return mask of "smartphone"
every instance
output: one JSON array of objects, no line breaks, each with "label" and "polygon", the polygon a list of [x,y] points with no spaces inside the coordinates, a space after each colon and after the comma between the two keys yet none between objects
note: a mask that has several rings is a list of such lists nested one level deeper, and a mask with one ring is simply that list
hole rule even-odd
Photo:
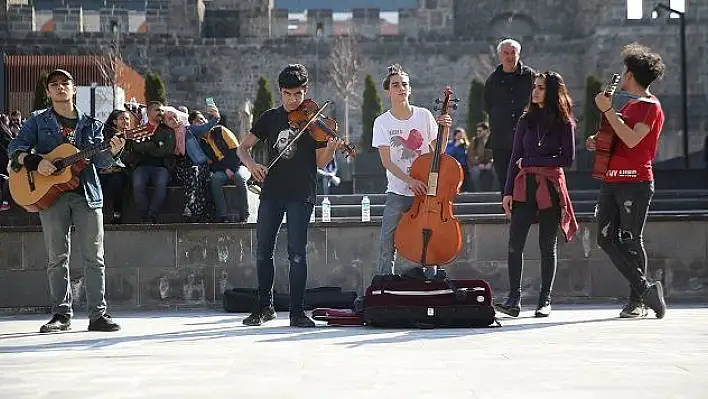
[{"label": "smartphone", "polygon": [[206,106],[208,107],[212,107],[216,108],[216,106],[213,97],[207,97],[206,100]]}]

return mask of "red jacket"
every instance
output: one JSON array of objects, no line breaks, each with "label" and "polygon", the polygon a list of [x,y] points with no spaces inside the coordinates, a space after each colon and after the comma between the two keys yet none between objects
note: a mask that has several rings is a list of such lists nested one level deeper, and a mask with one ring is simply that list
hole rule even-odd
[{"label": "red jacket", "polygon": [[551,181],[555,190],[558,194],[561,211],[561,218],[560,227],[564,234],[566,242],[571,240],[578,230],[578,224],[575,217],[574,212],[567,188],[564,172],[562,168],[558,167],[523,167],[517,175],[514,181],[513,200],[519,202],[527,202],[527,186],[526,188],[527,175],[531,174],[535,176],[538,187],[536,191],[536,202],[539,210],[547,209],[553,206],[551,199],[549,188],[547,185],[547,179]]}]

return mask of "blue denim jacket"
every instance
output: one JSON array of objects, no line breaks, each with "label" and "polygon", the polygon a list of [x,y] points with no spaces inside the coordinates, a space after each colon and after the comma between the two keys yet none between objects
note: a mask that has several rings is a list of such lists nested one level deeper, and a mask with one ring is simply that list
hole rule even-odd
[{"label": "blue denim jacket", "polygon": [[[16,159],[15,152],[28,152],[33,148],[37,154],[47,154],[65,142],[60,125],[51,107],[34,115],[23,124],[17,136],[10,143],[8,151],[12,159]],[[83,186],[88,206],[93,209],[101,208],[103,204],[102,192],[96,168],[111,167],[114,163],[111,151],[105,150],[92,157],[92,163],[80,173],[80,181]],[[76,148],[83,149],[103,142],[102,124],[84,113],[77,109],[78,117],[76,128]]]},{"label": "blue denim jacket", "polygon": [[210,130],[218,123],[220,119],[212,116],[211,119],[206,123],[202,125],[191,125],[186,128],[185,150],[192,162],[196,165],[207,165],[208,159],[201,146],[199,140],[202,136]]}]

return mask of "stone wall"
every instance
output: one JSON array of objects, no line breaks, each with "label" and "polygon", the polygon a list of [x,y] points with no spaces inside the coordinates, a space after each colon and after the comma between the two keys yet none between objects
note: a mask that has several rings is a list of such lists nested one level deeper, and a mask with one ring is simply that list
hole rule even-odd
[{"label": "stone wall", "polygon": [[[335,100],[336,117],[343,118],[343,102],[327,84],[329,49],[333,39],[327,36],[332,15],[312,13],[311,35],[321,21],[326,34],[317,44],[312,37],[285,37],[286,32],[272,32],[274,14],[281,22],[288,16],[280,10],[274,11],[267,1],[256,1],[243,10],[234,10],[232,2],[210,3],[209,8],[224,19],[234,31],[225,38],[199,38],[197,34],[199,24],[184,31],[174,31],[176,24],[199,20],[199,0],[179,0],[191,12],[178,15],[171,11],[164,0],[152,0],[148,3],[147,14],[150,36],[143,34],[121,35],[121,45],[125,61],[143,74],[150,70],[159,71],[165,81],[170,101],[192,107],[202,107],[204,97],[214,96],[228,119],[238,126],[239,112],[245,101],[254,99],[258,75],[266,76],[278,98],[274,83],[281,68],[287,63],[302,62],[313,72],[317,70],[318,100]],[[678,25],[676,19],[628,21],[623,19],[624,2],[614,1],[601,7],[598,2],[579,2],[575,8],[583,12],[557,20],[573,20],[573,29],[549,23],[542,9],[550,7],[554,0],[544,0],[527,13],[538,30],[532,38],[522,39],[522,60],[539,70],[554,69],[563,75],[576,102],[575,115],[582,119],[585,75],[592,72],[604,79],[622,69],[619,53],[623,45],[635,41],[651,46],[661,53],[667,64],[667,75],[652,88],[665,106],[667,121],[663,140],[667,140],[666,148],[680,148],[680,59],[678,49]],[[496,39],[415,39],[414,12],[401,19],[402,36],[392,37],[359,38],[357,49],[363,61],[361,75],[355,92],[362,93],[365,74],[371,74],[378,80],[388,64],[399,62],[411,73],[413,103],[429,107],[448,84],[463,101],[453,115],[457,123],[465,125],[467,92],[472,78],[484,80],[497,63],[494,51]],[[690,17],[688,29],[689,128],[694,150],[700,149],[708,118],[708,24],[700,24],[707,19],[708,0],[689,3]],[[0,44],[6,54],[89,54],[106,42],[93,34],[74,33],[71,39],[59,39],[50,33],[28,33],[34,23],[31,7],[10,6],[8,11],[13,34],[0,34]],[[521,0],[508,0],[494,7],[472,6],[471,27],[485,27],[512,9],[523,9]],[[360,105],[354,102],[350,109],[350,134],[355,139],[361,134]]]},{"label": "stone wall", "polygon": [[[178,225],[143,228],[139,226],[106,227],[107,294],[109,307],[220,306],[222,291],[230,287],[255,287],[257,281],[255,265],[255,231],[250,227],[233,227],[226,225]],[[669,302],[708,300],[708,220],[663,219],[652,217],[645,230],[650,277],[664,281]],[[363,293],[375,271],[380,226],[374,223],[337,225],[317,223],[311,227],[307,246],[309,270],[308,287],[332,285]],[[614,301],[628,294],[628,285],[596,245],[596,226],[589,220],[581,220],[581,231],[571,243],[559,243],[558,268],[554,292],[555,302]],[[49,302],[45,268],[46,256],[41,233],[35,229],[16,230],[0,227],[0,308],[45,307]],[[507,256],[508,225],[504,219],[473,223],[463,220],[463,247],[457,260],[445,267],[453,278],[480,278],[490,281],[496,297],[503,297],[508,289]],[[537,298],[540,281],[540,256],[537,244],[537,229],[534,225],[528,239],[522,290],[530,302]],[[284,226],[276,246],[276,291],[287,293],[288,267]],[[83,272],[77,251],[71,254],[72,286],[79,305],[83,302]]]}]

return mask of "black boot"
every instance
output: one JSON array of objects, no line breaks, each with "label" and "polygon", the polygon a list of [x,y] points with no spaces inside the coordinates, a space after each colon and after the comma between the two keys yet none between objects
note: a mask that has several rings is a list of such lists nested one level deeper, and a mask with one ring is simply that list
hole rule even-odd
[{"label": "black boot", "polygon": [[539,302],[535,312],[535,317],[549,317],[551,310],[551,304],[550,297],[545,295],[540,295]]},{"label": "black boot", "polygon": [[506,301],[502,304],[495,304],[494,306],[496,310],[500,312],[513,317],[517,317],[520,313],[520,305],[521,301],[520,297],[516,296],[509,296]]}]

